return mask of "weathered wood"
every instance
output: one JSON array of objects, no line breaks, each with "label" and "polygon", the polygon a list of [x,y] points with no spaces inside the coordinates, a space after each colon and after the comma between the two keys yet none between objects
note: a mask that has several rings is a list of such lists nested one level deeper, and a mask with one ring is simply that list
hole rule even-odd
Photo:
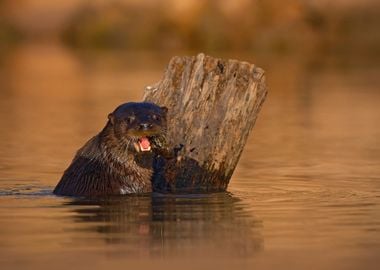
[{"label": "weathered wood", "polygon": [[200,54],[194,57],[176,57],[172,58],[161,81],[153,86],[147,86],[143,100],[152,102],[168,108],[168,147],[180,150],[179,158],[161,160],[157,167],[165,166],[156,176],[154,180],[154,190],[169,191],[218,191],[225,190],[236,166],[250,132],[254,124],[267,93],[265,81],[264,71],[252,64],[235,60],[223,60]]}]

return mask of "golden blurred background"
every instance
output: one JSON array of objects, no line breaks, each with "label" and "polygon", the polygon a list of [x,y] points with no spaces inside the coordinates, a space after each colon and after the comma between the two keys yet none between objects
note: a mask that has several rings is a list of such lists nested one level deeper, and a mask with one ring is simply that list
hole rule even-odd
[{"label": "golden blurred background", "polygon": [[284,1],[270,0],[237,0],[233,1],[221,0],[200,1],[196,0],[184,0],[180,1],[170,0],[157,1],[151,0],[140,1],[136,0],[77,0],[55,1],[33,0],[0,0],[0,52],[22,42],[39,40],[58,41],[70,47],[84,49],[112,49],[181,51],[186,50],[199,50],[207,52],[222,51],[234,51],[245,52],[250,51],[303,52],[363,54],[379,55],[380,49],[380,15],[380,3],[375,0],[341,0],[337,1],[319,0],[288,0]]}]

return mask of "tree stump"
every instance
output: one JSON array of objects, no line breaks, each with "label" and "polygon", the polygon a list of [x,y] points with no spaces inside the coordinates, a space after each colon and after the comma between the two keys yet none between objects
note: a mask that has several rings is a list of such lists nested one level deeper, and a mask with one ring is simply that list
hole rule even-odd
[{"label": "tree stump", "polygon": [[194,57],[173,57],[170,62],[161,81],[153,86],[146,87],[144,101],[152,102],[168,108],[168,127],[167,146],[178,154],[175,158],[161,158],[155,166],[157,170],[153,180],[154,191],[169,192],[225,191],[227,187],[250,132],[253,127],[267,93],[265,81],[264,71],[252,64],[235,60],[223,60],[200,54]]}]

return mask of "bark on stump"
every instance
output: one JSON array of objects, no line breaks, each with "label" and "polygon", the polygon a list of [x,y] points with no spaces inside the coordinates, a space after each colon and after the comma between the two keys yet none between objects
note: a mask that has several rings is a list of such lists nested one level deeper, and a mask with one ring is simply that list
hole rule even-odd
[{"label": "bark on stump", "polygon": [[159,169],[153,180],[154,190],[172,192],[184,191],[188,192],[203,191],[222,191],[226,189],[250,132],[253,127],[267,93],[265,81],[264,71],[252,64],[235,60],[223,60],[200,54],[193,57],[173,57],[170,62],[161,81],[155,85],[146,87],[144,100],[168,107],[168,148],[180,150],[177,158],[163,159],[155,166]]}]

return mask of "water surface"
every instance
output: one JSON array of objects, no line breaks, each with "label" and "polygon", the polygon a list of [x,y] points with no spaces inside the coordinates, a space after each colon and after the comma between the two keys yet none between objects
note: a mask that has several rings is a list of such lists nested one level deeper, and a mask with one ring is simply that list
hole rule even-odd
[{"label": "water surface", "polygon": [[380,249],[380,106],[380,69],[372,63],[353,64],[336,58],[318,60],[308,57],[270,57],[266,55],[225,56],[248,60],[264,68],[267,72],[269,94],[228,188],[228,192],[209,194],[126,196],[97,201],[56,197],[51,192],[76,150],[89,138],[98,132],[106,122],[106,115],[122,102],[141,99],[143,87],[159,80],[170,56],[149,54],[109,54],[97,55],[77,53],[56,45],[30,44],[13,50],[1,60],[0,73],[0,269],[57,269],[70,267],[88,269],[112,269],[132,267],[149,268],[230,268],[263,269],[378,269]]}]

